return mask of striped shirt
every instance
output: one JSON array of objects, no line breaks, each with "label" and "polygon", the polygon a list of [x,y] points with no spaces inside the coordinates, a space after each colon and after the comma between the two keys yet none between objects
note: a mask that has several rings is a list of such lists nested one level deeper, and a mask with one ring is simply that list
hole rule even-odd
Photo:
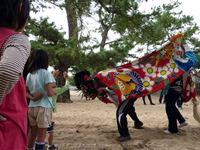
[{"label": "striped shirt", "polygon": [[1,49],[0,50],[0,93],[0,103],[2,102],[2,98],[8,94],[12,89],[18,80],[20,76],[23,72],[24,66],[29,56],[30,52],[30,47],[31,49],[30,43],[27,36],[23,35],[25,34],[18,33],[9,37],[3,45]]}]

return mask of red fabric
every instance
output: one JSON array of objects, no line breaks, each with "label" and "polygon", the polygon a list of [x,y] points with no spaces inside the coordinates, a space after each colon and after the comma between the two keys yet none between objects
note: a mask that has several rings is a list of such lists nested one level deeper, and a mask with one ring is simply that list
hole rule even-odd
[{"label": "red fabric", "polygon": [[[174,53],[181,50],[180,43],[182,34],[178,34],[172,37],[171,42],[169,42],[158,50],[155,51],[140,58],[135,62],[131,63],[127,63],[117,67],[106,70],[101,71],[96,74],[95,78],[97,78],[107,87],[113,91],[117,95],[119,105],[122,101],[122,97],[125,97],[127,99],[136,99],[143,96],[154,93],[166,87],[176,79],[182,75],[186,71],[179,65],[186,65],[182,62],[178,64],[177,63],[178,56],[174,59]],[[180,57],[183,59],[186,57]]]},{"label": "red fabric", "polygon": [[98,78],[100,81],[102,83],[108,87],[112,90],[114,91],[118,98],[118,103],[121,104],[122,100],[122,94],[120,90],[116,85],[115,87],[114,74],[116,72],[112,71],[110,72],[108,72],[108,73],[105,77],[101,72],[96,74],[95,78]]},{"label": "red fabric", "polygon": [[184,92],[183,98],[184,102],[187,102],[191,100],[191,99],[196,97],[197,95],[196,87],[195,84],[195,80],[193,79],[191,74],[188,74],[187,77],[185,77],[184,81],[185,79],[184,89],[183,94]]},{"label": "red fabric", "polygon": [[86,75],[84,75],[84,81],[86,81],[90,79],[90,76]]},{"label": "red fabric", "polygon": [[[2,104],[0,106],[0,114],[7,118],[7,120],[5,121],[0,121],[0,149],[3,150],[24,150],[26,149],[27,139],[27,107],[26,94],[25,83],[23,77],[21,76],[9,94],[5,96],[2,100]],[[2,45],[8,37],[14,34],[15,34],[15,32],[11,30],[3,28],[0,28],[0,47],[2,47]],[[0,50],[0,54],[2,55],[2,53]]]}]

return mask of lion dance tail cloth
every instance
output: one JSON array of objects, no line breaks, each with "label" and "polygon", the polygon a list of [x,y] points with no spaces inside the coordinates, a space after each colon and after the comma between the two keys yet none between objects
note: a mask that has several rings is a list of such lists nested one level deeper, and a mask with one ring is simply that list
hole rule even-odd
[{"label": "lion dance tail cloth", "polygon": [[[196,57],[192,51],[186,44],[182,44],[182,40],[183,34],[177,34],[171,38],[169,42],[168,42],[162,47],[158,50],[156,50],[151,53],[144,56],[133,62],[127,63],[117,67],[99,72],[96,76],[103,83],[108,87],[113,90],[118,97],[120,102],[123,98],[123,97],[127,99],[138,98],[145,95],[154,93],[169,86],[173,81],[189,71],[192,67],[194,65],[198,62]],[[190,94],[184,94],[184,102],[191,100],[192,98],[196,98],[196,92],[195,87],[191,88],[192,84],[191,76],[189,74],[185,79],[184,84],[185,82],[184,89],[184,93],[187,91]],[[188,85],[192,90],[188,91]]]},{"label": "lion dance tail cloth", "polygon": [[[123,99],[136,99],[143,96],[154,93],[162,89],[166,89],[172,82],[178,78],[183,77],[184,81],[184,102],[187,102],[193,99],[194,108],[193,110],[195,119],[200,122],[200,114],[198,110],[198,103],[195,85],[193,78],[190,72],[192,67],[198,62],[196,57],[192,51],[186,44],[183,44],[182,40],[183,34],[177,34],[172,37],[169,42],[168,42],[159,49],[152,52],[133,62],[130,62],[117,67],[101,71],[96,74],[95,78],[98,82],[103,84],[106,88],[114,92],[114,95],[117,96],[118,104],[120,104]],[[90,74],[88,71],[84,72],[84,71],[75,75],[75,79],[77,88],[82,90],[82,91],[86,97],[90,97],[90,95],[95,95],[95,89],[90,82]],[[88,80],[87,85],[85,84]],[[85,86],[80,86],[83,84]]]},{"label": "lion dance tail cloth", "polygon": [[130,99],[132,98],[136,98],[157,92],[158,91],[165,88],[176,79],[181,76],[192,68],[192,67],[197,61],[196,57],[192,51],[186,46],[183,47],[181,44],[182,34],[177,34],[171,38],[170,42],[166,43],[163,47],[158,50],[153,51],[152,53],[148,54],[143,57],[138,59],[136,62],[132,62],[110,69],[99,72],[96,76],[98,76],[105,85],[116,92],[118,95],[122,95],[126,98]]},{"label": "lion dance tail cloth", "polygon": [[197,93],[196,89],[195,80],[196,73],[192,72],[194,71],[190,71],[184,74],[184,76],[185,80],[183,81],[185,82],[184,85],[184,98],[185,102],[186,102],[192,99],[193,105],[193,115],[194,119],[200,123],[200,116],[199,105],[200,101],[198,97],[197,98]]}]

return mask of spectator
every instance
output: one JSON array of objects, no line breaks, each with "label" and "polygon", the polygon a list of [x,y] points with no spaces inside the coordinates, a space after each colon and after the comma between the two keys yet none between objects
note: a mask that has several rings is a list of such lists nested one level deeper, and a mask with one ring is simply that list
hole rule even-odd
[{"label": "spectator", "polygon": [[[30,123],[30,127],[31,129],[28,144],[28,150],[33,150],[34,148],[34,143],[35,145],[35,150],[44,150],[45,146],[45,140],[47,128],[51,125],[52,119],[52,110],[53,106],[52,103],[52,99],[51,97],[55,95],[55,86],[56,88],[55,80],[52,74],[48,71],[47,72],[48,64],[48,56],[46,52],[42,50],[36,50],[34,53],[32,60],[29,65],[29,73],[27,76],[26,82],[27,88],[29,95],[34,95],[38,93],[42,93],[45,95],[39,99],[35,101],[31,99],[30,100],[28,114]],[[38,140],[35,142],[36,138]]]},{"label": "spectator", "polygon": [[[69,89],[68,78],[67,72],[65,72],[64,71],[63,76],[65,80],[65,85],[62,87],[56,87],[55,89],[56,95],[52,97],[53,111],[53,112],[57,112],[57,108],[56,103],[58,95],[62,94],[64,92]],[[48,150],[55,150],[59,148],[53,143],[54,135],[54,126],[55,122],[51,121],[53,122],[51,123],[50,127],[47,128],[48,138]],[[57,78],[58,75],[59,77],[60,71],[58,70],[56,70],[52,72],[55,79]]]},{"label": "spectator", "polygon": [[30,9],[28,0],[18,1],[20,0],[1,0],[0,11],[0,58],[1,56],[0,63],[0,148],[3,150],[23,150],[26,148],[27,138],[27,109],[26,94],[25,83],[22,75],[24,66],[28,58],[30,51],[30,43],[27,37],[22,33],[24,29],[29,16],[29,11]]}]

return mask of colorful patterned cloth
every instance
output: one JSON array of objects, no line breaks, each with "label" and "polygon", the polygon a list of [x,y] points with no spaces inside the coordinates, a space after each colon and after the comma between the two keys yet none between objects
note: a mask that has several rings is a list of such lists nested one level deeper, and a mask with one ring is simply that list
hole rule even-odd
[{"label": "colorful patterned cloth", "polygon": [[191,49],[188,48],[187,45],[182,45],[181,42],[183,34],[177,34],[171,38],[171,40],[158,50],[154,51],[150,54],[146,55],[135,62],[131,62],[114,68],[102,71],[96,74],[95,78],[97,78],[108,87],[114,91],[118,97],[120,103],[124,97],[127,99],[136,98],[157,92],[158,91],[165,88],[177,78],[182,75],[190,69],[197,61],[197,60]]}]

